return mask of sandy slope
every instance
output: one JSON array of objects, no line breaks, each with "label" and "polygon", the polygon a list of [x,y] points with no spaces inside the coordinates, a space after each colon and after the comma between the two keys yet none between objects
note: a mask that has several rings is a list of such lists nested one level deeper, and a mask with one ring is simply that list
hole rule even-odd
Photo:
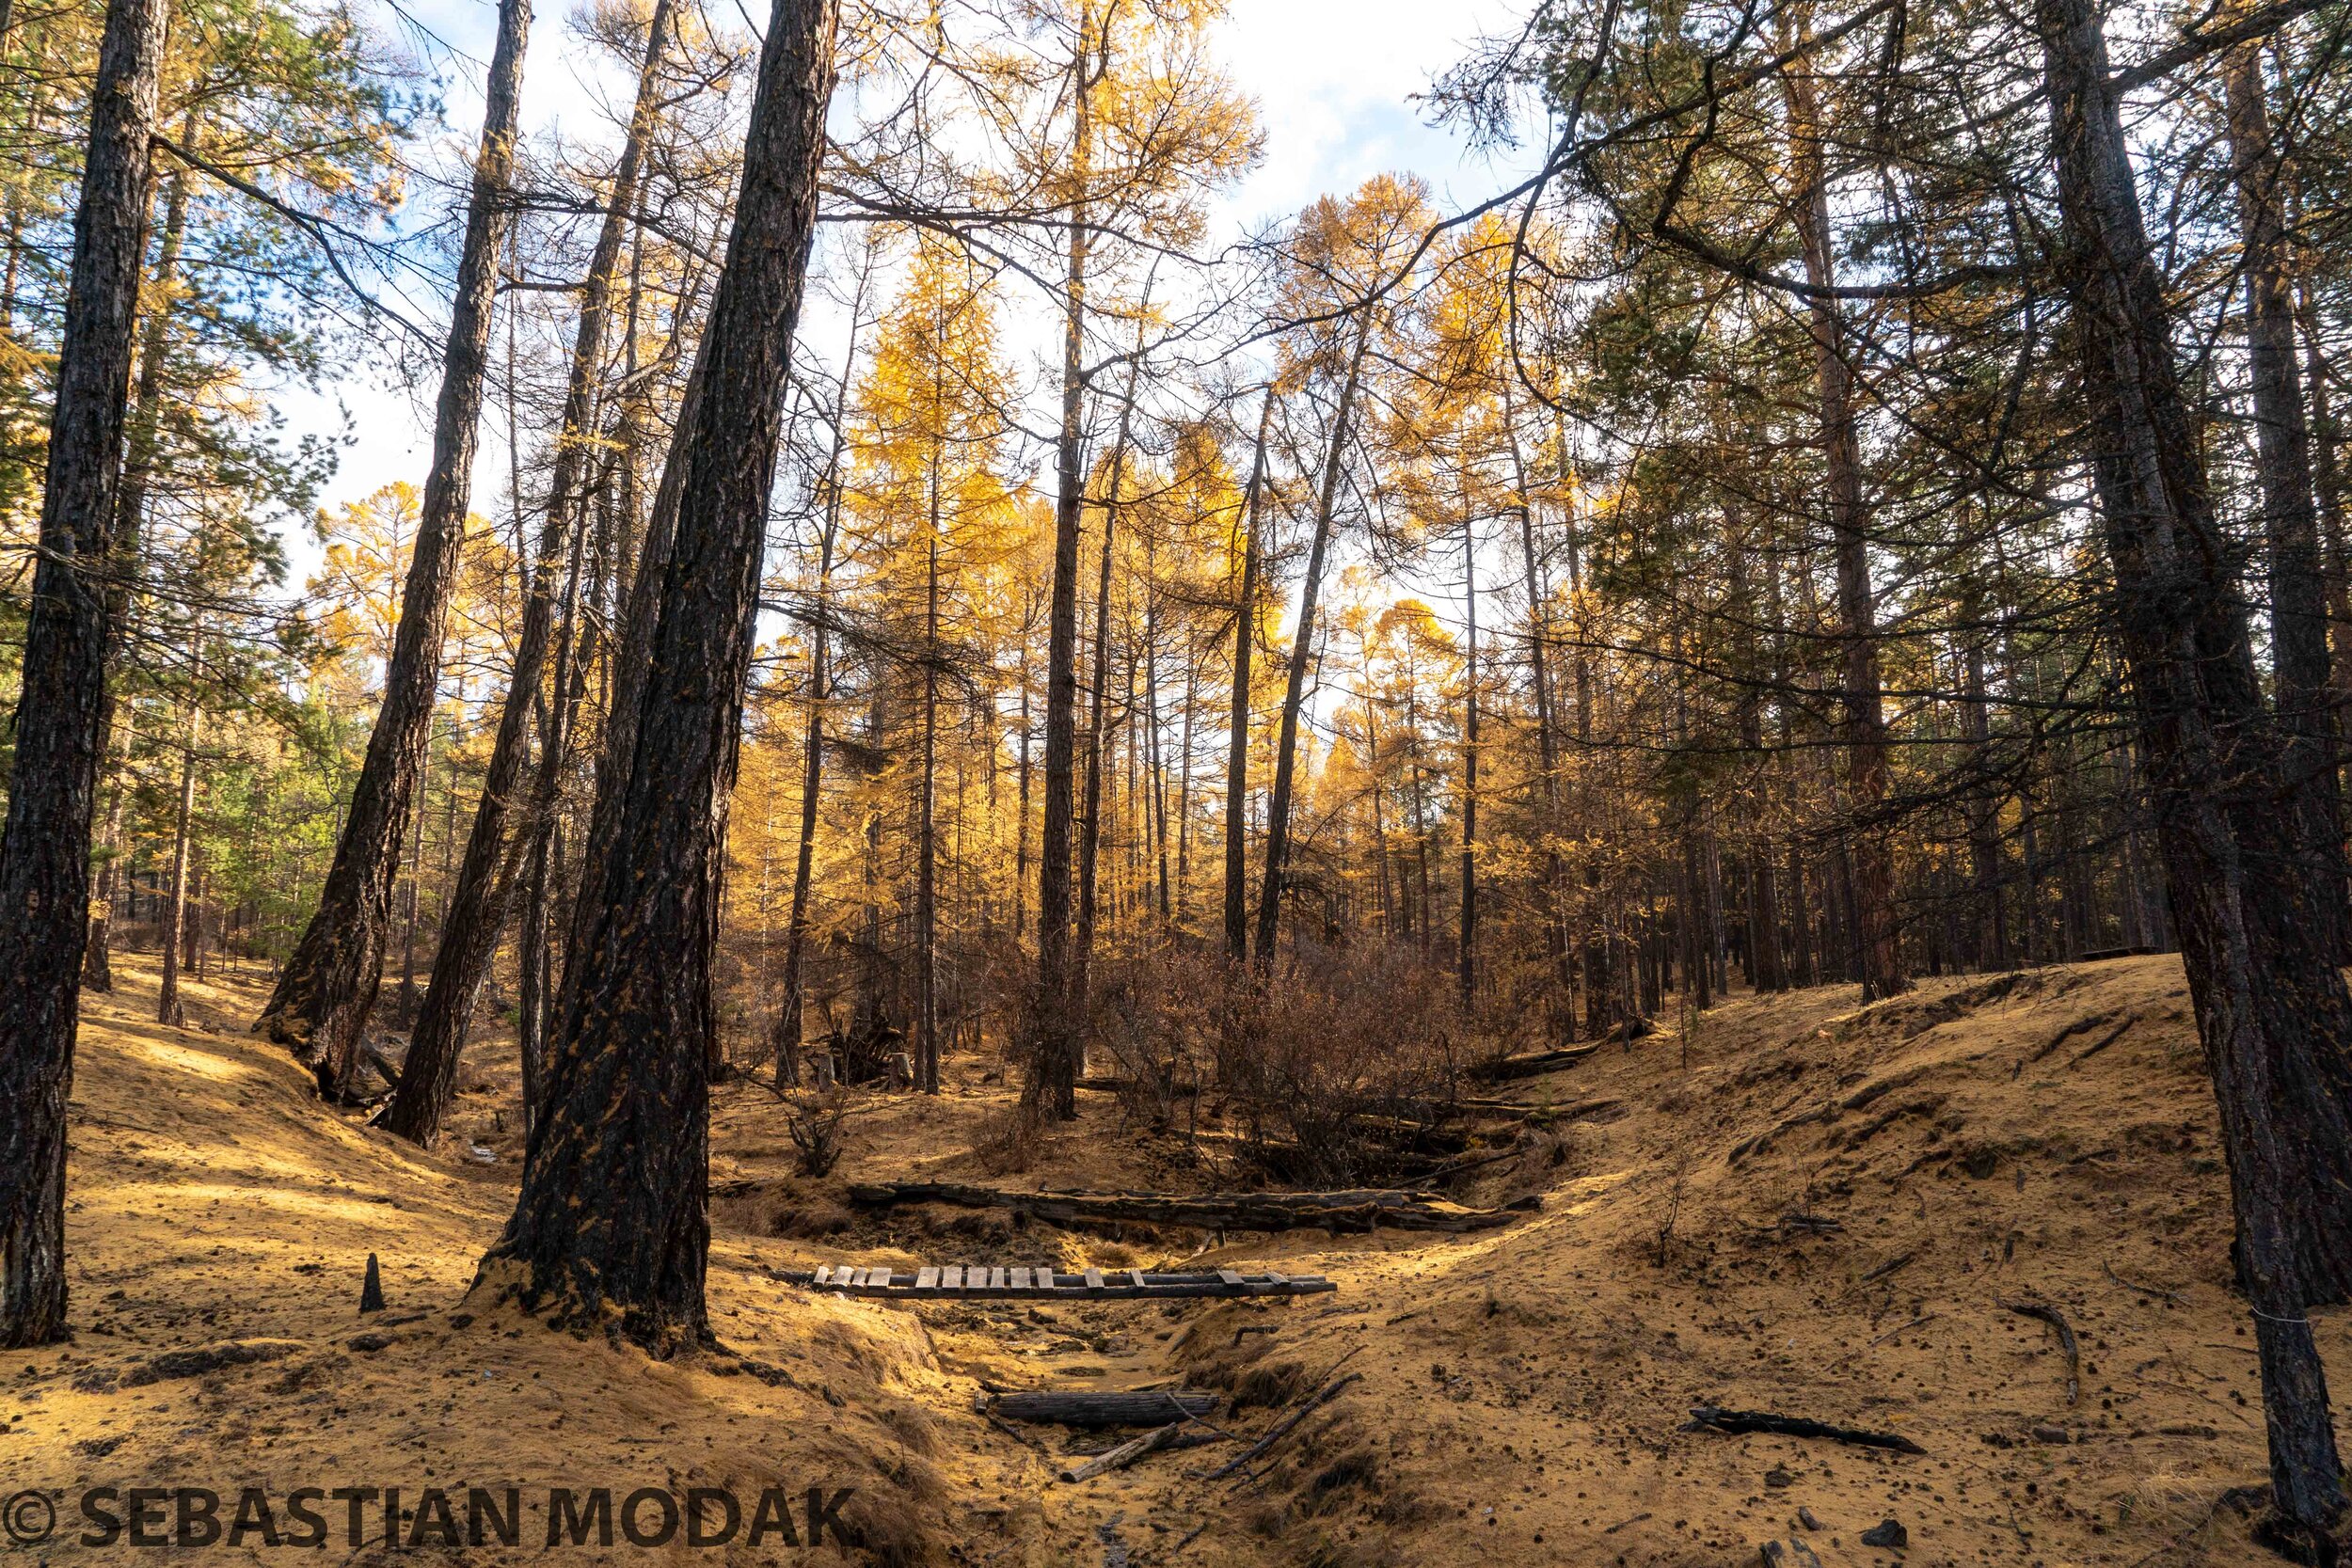
[{"label": "sandy slope", "polygon": [[[428,1156],[317,1106],[297,1069],[236,1028],[258,998],[236,985],[198,988],[199,1029],[151,1025],[151,973],[133,960],[120,993],[88,1006],[74,1099],[72,1346],[0,1356],[4,1489],[61,1488],[69,1522],[40,1559],[100,1561],[127,1548],[76,1544],[78,1497],[97,1485],[237,1487],[486,1485],[692,1488],[853,1488],[842,1510],[877,1560],[1019,1564],[1485,1561],[1645,1565],[1754,1563],[1765,1539],[1799,1535],[1824,1564],[2240,1564],[2258,1556],[2224,1490],[2262,1481],[2261,1417],[2244,1314],[2227,1290],[2227,1204],[2212,1117],[2176,962],[2152,958],[1922,986],[1916,995],[1858,1012],[1851,988],[1725,1005],[1697,1023],[1518,1088],[1527,1101],[1622,1100],[1616,1118],[1542,1130],[1526,1157],[1488,1168],[1468,1196],[1547,1196],[1525,1223],[1471,1237],[1284,1235],[1211,1252],[1337,1277],[1340,1292],[1293,1303],[898,1306],[807,1298],[767,1272],[827,1260],[1151,1263],[1192,1254],[1209,1239],[1180,1233],[1083,1237],[946,1210],[857,1216],[840,1201],[846,1180],[979,1173],[971,1146],[1007,1097],[989,1062],[956,1061],[943,1101],[871,1096],[833,1180],[798,1180],[774,1099],[748,1085],[720,1093],[711,1302],[726,1350],[663,1365],[465,1302],[476,1258],[506,1212],[516,1169],[511,1053],[485,1040],[445,1148]],[[1213,1484],[1190,1475],[1232,1450],[1200,1448],[1074,1487],[1051,1482],[1062,1454],[1026,1446],[971,1412],[981,1385],[1211,1383],[1234,1390],[1243,1433],[1344,1354],[1363,1380],[1301,1426],[1252,1484]],[[1204,1180],[1180,1142],[1124,1128],[1109,1097],[1085,1095],[1085,1115],[1017,1182],[1173,1188]],[[527,1505],[522,1549],[386,1551],[376,1502],[357,1553],[331,1502],[334,1560],[839,1560],[767,1545],[538,1548],[546,1525]],[[1814,1441],[1680,1431],[1694,1403],[1772,1410],[1903,1433],[1930,1450],[1910,1458]],[[2003,1303],[2053,1303],[2082,1337],[2078,1403],[2049,1329]],[[148,1381],[158,1354],[233,1342],[256,1358]],[[2352,1335],[2340,1313],[2320,1327],[2339,1391],[2352,1396]],[[361,1263],[380,1255],[390,1312],[357,1317]],[[1863,1547],[1859,1533],[1891,1515],[1909,1531],[1905,1552]],[[253,1533],[206,1555],[283,1561]]]}]

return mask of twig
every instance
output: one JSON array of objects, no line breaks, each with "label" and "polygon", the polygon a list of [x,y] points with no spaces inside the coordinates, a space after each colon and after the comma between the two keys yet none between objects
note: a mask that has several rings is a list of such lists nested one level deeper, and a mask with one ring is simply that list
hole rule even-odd
[{"label": "twig", "polygon": [[1917,1259],[1918,1253],[1915,1249],[1873,1269],[1862,1276],[1859,1283],[1866,1285],[1890,1275]]},{"label": "twig", "polygon": [[2067,1361],[2067,1402],[2070,1406],[2078,1402],[2080,1380],[2080,1355],[2077,1338],[2071,1325],[2056,1307],[2044,1303],[2003,1301],[1999,1305],[2013,1313],[2041,1321],[2055,1330]]},{"label": "twig", "polygon": [[990,1424],[1001,1433],[1026,1447],[1031,1448],[1043,1456],[1049,1453],[1043,1443],[991,1412],[983,1411],[983,1415]]},{"label": "twig", "polygon": [[1893,1330],[1880,1336],[1870,1341],[1870,1346],[1874,1347],[1911,1330],[1940,1319],[1940,1312],[1915,1318]]},{"label": "twig", "polygon": [[1223,1479],[1244,1469],[1266,1452],[1315,1409],[1361,1378],[1361,1373],[1351,1373],[1327,1385],[1295,1407],[1248,1449],[1234,1459],[1207,1473],[1202,1479],[1214,1481]]},{"label": "twig", "polygon": [[1424,1182],[1434,1182],[1495,1164],[1522,1157],[1528,1150],[1518,1148],[1513,1148],[1500,1152],[1475,1158],[1461,1160],[1437,1166],[1422,1174],[1419,1180]]},{"label": "twig", "polygon": [[2177,1306],[2182,1305],[2185,1298],[2177,1292],[2149,1285],[2119,1275],[2110,1266],[2102,1264],[2104,1271],[2111,1281],[2123,1288],[2160,1298],[2170,1305]]}]

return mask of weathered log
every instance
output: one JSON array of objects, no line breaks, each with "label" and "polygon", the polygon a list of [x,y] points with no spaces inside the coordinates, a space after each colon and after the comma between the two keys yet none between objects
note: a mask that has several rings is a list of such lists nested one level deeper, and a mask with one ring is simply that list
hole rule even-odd
[{"label": "weathered log", "polygon": [[1447,1114],[1486,1114],[1509,1117],[1515,1120],[1542,1119],[1553,1121],[1596,1120],[1613,1117],[1624,1109],[1624,1101],[1611,1096],[1564,1103],[1539,1103],[1496,1097],[1466,1096],[1436,1103],[1436,1108]]},{"label": "weathered log", "polygon": [[1065,1483],[1080,1482],[1113,1470],[1126,1468],[1152,1452],[1199,1446],[1227,1440],[1221,1433],[1193,1430],[1183,1421],[1175,1421],[1120,1444],[1081,1464],[1062,1468],[1058,1478]]},{"label": "weathered log", "polygon": [[1510,1081],[1538,1075],[1575,1065],[1601,1050],[1608,1040],[1585,1045],[1507,1056],[1473,1065],[1470,1069],[1471,1077],[1489,1082]]},{"label": "weathered log", "polygon": [[1216,1413],[1221,1398],[1212,1390],[1032,1390],[999,1394],[988,1402],[987,1410],[1009,1420],[1093,1428],[1162,1425],[1179,1418],[1188,1420]]},{"label": "weathered log", "polygon": [[1174,1099],[1191,1098],[1200,1092],[1199,1085],[1189,1082],[1173,1083],[1164,1088],[1136,1080],[1099,1075],[1092,1075],[1077,1080],[1075,1087],[1081,1091],[1119,1094],[1134,1091]]},{"label": "weathered log", "polygon": [[893,1182],[853,1185],[849,1195],[853,1202],[875,1207],[905,1202],[937,1202],[960,1207],[1005,1209],[1057,1224],[1085,1221],[1115,1221],[1259,1231],[1316,1227],[1350,1231],[1369,1231],[1380,1227],[1459,1232],[1490,1228],[1511,1223],[1514,1212],[1468,1208],[1434,1193],[1380,1189],[1319,1192],[1211,1194],[1180,1196],[1155,1194],[1024,1193],[948,1183]]},{"label": "weathered log", "polygon": [[1800,1437],[1822,1438],[1850,1445],[1892,1450],[1911,1454],[1923,1454],[1927,1451],[1914,1441],[1898,1434],[1841,1427],[1808,1418],[1760,1412],[1733,1411],[1710,1406],[1692,1407],[1692,1420],[1684,1426],[1686,1431],[1711,1430],[1736,1434],[1756,1433]]}]

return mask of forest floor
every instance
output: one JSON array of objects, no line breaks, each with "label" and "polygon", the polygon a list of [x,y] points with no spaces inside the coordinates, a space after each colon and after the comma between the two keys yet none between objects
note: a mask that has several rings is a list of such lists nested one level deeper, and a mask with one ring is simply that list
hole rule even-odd
[{"label": "forest floor", "polygon": [[[1915,994],[1863,1010],[1851,987],[1724,1004],[1685,1037],[1670,1030],[1503,1091],[1530,1102],[1623,1101],[1614,1118],[1552,1127],[1528,1153],[1469,1178],[1466,1202],[1543,1196],[1525,1220],[1480,1234],[1278,1235],[1076,1234],[976,1211],[851,1209],[846,1183],[900,1177],[1170,1191],[1210,1184],[1182,1136],[1123,1125],[1115,1097],[1092,1093],[1019,1176],[987,1177],[973,1148],[1010,1101],[993,1062],[953,1059],[943,1098],[865,1094],[841,1166],[826,1180],[800,1178],[773,1094],[740,1082],[717,1092],[709,1302],[724,1347],[663,1364],[466,1299],[476,1260],[509,1210],[518,1157],[512,1046],[486,1038],[469,1059],[453,1131],[429,1156],[317,1103],[293,1063],[245,1032],[259,989],[198,981],[187,1030],[154,1025],[152,968],[132,958],[114,996],[87,998],[72,1105],[71,1346],[0,1355],[0,1489],[55,1488],[64,1517],[40,1560],[85,1562],[125,1549],[76,1542],[86,1488],[211,1487],[232,1513],[237,1488],[524,1486],[523,1548],[422,1549],[425,1559],[543,1560],[534,1488],[686,1487],[853,1489],[841,1510],[873,1561],[1014,1564],[1409,1563],[1755,1564],[1765,1541],[1796,1536],[1821,1564],[2238,1564],[2259,1561],[2237,1493],[2265,1480],[2255,1355],[2229,1279],[2226,1178],[2177,959],[2152,958],[1920,985]],[[1230,1446],[1165,1453],[1087,1483],[1060,1484],[1061,1430],[1027,1443],[973,1411],[982,1387],[1216,1386],[1234,1397],[1217,1421],[1248,1435],[1343,1355],[1362,1379],[1306,1420],[1245,1485],[1199,1478]],[[814,1296],[771,1275],[824,1262],[1037,1261],[1144,1267],[1198,1255],[1201,1263],[1329,1275],[1338,1291],[1288,1301],[902,1304]],[[1814,1440],[1683,1430],[1701,1403],[1899,1432],[1927,1449],[1917,1457]],[[767,1546],[559,1548],[560,1560],[840,1560]],[[2319,1326],[2337,1393],[2352,1397],[2352,1320],[2338,1312]],[[2081,1338],[2078,1400],[2052,1329],[2006,1303],[2054,1305]],[[331,1502],[333,1560],[371,1563],[421,1555],[345,1543],[344,1502]],[[367,1254],[380,1255],[388,1312],[356,1313]],[[1904,1551],[1860,1544],[1885,1518],[1908,1533]],[[230,1556],[270,1561],[257,1530]]]}]

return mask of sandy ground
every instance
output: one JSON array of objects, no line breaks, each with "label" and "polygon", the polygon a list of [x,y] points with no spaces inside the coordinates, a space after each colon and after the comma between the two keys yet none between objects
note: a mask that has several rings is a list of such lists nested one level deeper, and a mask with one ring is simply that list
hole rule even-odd
[{"label": "sandy ground", "polygon": [[[2176,960],[2129,959],[1994,980],[1926,981],[1915,995],[1860,1011],[1851,987],[1726,1004],[1698,1022],[1507,1090],[1530,1103],[1623,1102],[1601,1119],[1532,1126],[1527,1152],[1468,1179],[1467,1201],[1544,1196],[1525,1221],[1478,1235],[1209,1237],[1176,1231],[1081,1235],[953,1210],[851,1211],[847,1181],[913,1176],[1177,1191],[1211,1181],[1180,1137],[1129,1127],[1104,1094],[1019,1177],[987,1179],[972,1148],[1009,1097],[992,1061],[954,1060],[944,1097],[863,1096],[843,1165],[825,1181],[796,1177],[780,1105],[755,1085],[725,1086],[716,1104],[711,1307],[725,1349],[662,1364],[467,1301],[476,1259],[508,1211],[519,1150],[511,1048],[486,1038],[470,1057],[452,1133],[427,1155],[316,1103],[300,1070],[243,1031],[259,991],[224,979],[195,986],[196,1028],[153,1025],[153,971],[134,957],[114,997],[88,999],[77,1069],[70,1196],[73,1344],[0,1356],[0,1491],[40,1490],[61,1511],[57,1531],[20,1560],[95,1562],[136,1548],[82,1542],[88,1488],[210,1488],[230,1524],[239,1488],[401,1487],[406,1510],[432,1489],[474,1486],[524,1489],[520,1547],[448,1545],[426,1515],[403,1527],[415,1549],[384,1546],[381,1497],[361,1501],[363,1544],[350,1545],[346,1499],[323,1503],[332,1560],[838,1561],[835,1544],[543,1545],[546,1488],[724,1488],[741,1499],[841,1490],[857,1561],[992,1564],[1519,1562],[1664,1567],[1757,1563],[1764,1542],[1795,1537],[1822,1565],[2242,1564],[2262,1558],[2228,1492],[2264,1480],[2261,1412],[2246,1313],[2227,1287],[2228,1207],[2217,1133]],[[1203,1446],[1074,1486],[1057,1482],[1067,1433],[1013,1434],[973,1412],[982,1387],[1213,1386],[1232,1396],[1217,1423],[1248,1437],[1342,1357],[1360,1377],[1237,1484],[1199,1475],[1234,1449]],[[770,1275],[819,1262],[1035,1261],[1051,1253],[1070,1265],[1148,1266],[1189,1257],[1332,1275],[1337,1293],[1288,1302],[892,1305],[811,1297]],[[1926,1455],[1682,1429],[1694,1404],[1772,1411],[1902,1433]],[[2052,1304],[2081,1337],[2078,1399],[2050,1327],[2008,1307]],[[2340,1312],[2319,1327],[2338,1394],[2352,1394],[2352,1331]],[[379,1255],[389,1310],[362,1320],[356,1309],[365,1256]],[[202,1556],[282,1561],[255,1527]],[[1888,1517],[1908,1535],[1902,1551],[1860,1543]]]}]

